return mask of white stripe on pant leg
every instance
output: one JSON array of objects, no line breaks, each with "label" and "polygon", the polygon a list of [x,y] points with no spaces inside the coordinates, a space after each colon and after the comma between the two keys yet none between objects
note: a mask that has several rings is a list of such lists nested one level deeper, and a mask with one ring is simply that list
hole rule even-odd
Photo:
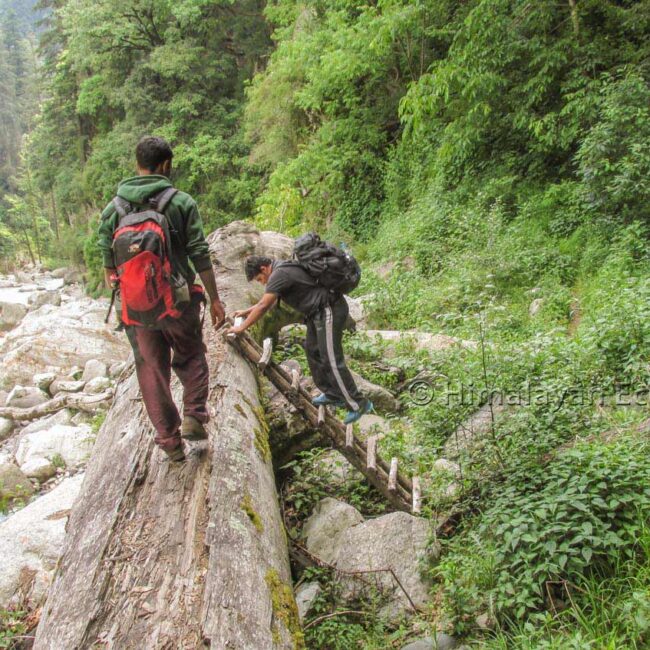
[{"label": "white stripe on pant leg", "polygon": [[333,332],[333,320],[331,307],[325,307],[326,315],[325,325],[326,331],[326,345],[331,368],[336,380],[347,403],[353,407],[353,410],[358,411],[360,408],[357,402],[352,399],[345,385],[339,372],[334,351]]}]

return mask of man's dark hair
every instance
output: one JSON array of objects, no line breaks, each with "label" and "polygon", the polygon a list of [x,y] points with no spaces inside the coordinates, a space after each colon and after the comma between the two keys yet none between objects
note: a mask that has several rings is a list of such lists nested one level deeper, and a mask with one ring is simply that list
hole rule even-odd
[{"label": "man's dark hair", "polygon": [[250,282],[261,272],[261,268],[272,264],[272,259],[261,256],[251,256],[246,259],[245,266],[245,270],[247,281]]},{"label": "man's dark hair", "polygon": [[136,159],[140,168],[153,172],[157,169],[160,164],[173,158],[173,152],[171,146],[164,138],[152,136],[145,136],[139,142],[136,148]]}]

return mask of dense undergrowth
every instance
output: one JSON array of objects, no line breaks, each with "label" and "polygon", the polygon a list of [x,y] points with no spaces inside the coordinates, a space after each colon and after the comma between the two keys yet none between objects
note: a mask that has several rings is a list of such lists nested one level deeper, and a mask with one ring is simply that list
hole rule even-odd
[{"label": "dense undergrowth", "polygon": [[[480,648],[647,648],[650,584],[648,577],[648,377],[650,366],[650,67],[650,6],[647,0],[469,0],[385,0],[364,5],[345,0],[245,2],[141,0],[41,0],[48,16],[42,39],[43,87],[34,82],[33,58],[20,58],[16,28],[4,20],[2,48],[13,51],[0,75],[10,91],[0,122],[12,125],[0,176],[0,251],[4,257],[62,257],[87,264],[90,291],[100,288],[101,270],[93,239],[98,211],[120,177],[130,173],[132,144],[146,131],[165,135],[177,149],[176,186],[196,195],[210,228],[242,216],[291,235],[313,228],[352,245],[364,268],[362,287],[371,327],[441,333],[476,343],[428,354],[407,343],[392,350],[360,334],[346,342],[354,367],[372,380],[401,391],[406,410],[391,419],[392,435],[381,441],[383,453],[397,456],[432,487],[425,510],[432,519],[454,507],[464,513],[438,564],[428,567],[435,612],[389,630],[366,602],[361,615],[337,616],[309,626],[306,637],[312,650],[340,647],[389,648],[440,624]],[[337,487],[329,484],[314,452],[291,467],[295,477],[285,496],[295,535],[312,505],[325,494],[347,499],[369,515],[381,513],[378,502],[360,481]],[[461,476],[454,491],[431,469],[461,425],[492,393],[514,402],[493,408],[494,421],[477,443],[460,454]],[[334,584],[320,600],[316,617],[337,604]],[[426,384],[427,400],[414,399],[408,387],[415,379]],[[46,100],[37,112],[36,107],[35,88]]]}]

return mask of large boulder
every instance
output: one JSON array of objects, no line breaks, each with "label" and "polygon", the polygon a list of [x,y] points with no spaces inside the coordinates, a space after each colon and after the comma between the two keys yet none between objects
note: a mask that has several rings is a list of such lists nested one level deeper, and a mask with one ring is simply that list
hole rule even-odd
[{"label": "large boulder", "polygon": [[108,368],[107,364],[96,359],[91,359],[86,362],[81,379],[84,381],[90,381],[99,377],[108,377]]},{"label": "large boulder", "polygon": [[322,592],[322,588],[318,582],[303,583],[296,591],[296,602],[300,619],[302,623],[312,607],[316,599]]},{"label": "large boulder", "polygon": [[[303,528],[306,548],[311,553],[334,566],[344,574],[359,572],[391,569],[401,584],[402,590],[388,570],[372,574],[375,582],[386,598],[386,605],[381,612],[388,618],[394,620],[404,612],[413,611],[404,589],[416,607],[423,607],[429,599],[429,586],[421,574],[421,564],[424,559],[432,555],[437,558],[439,547],[429,546],[430,522],[403,512],[396,512],[365,521],[360,513],[352,506],[328,497],[320,501]],[[345,577],[343,598],[353,600],[363,594],[368,587],[368,582]]]},{"label": "large boulder", "polygon": [[35,479],[42,483],[53,477],[56,474],[57,468],[55,464],[52,460],[44,458],[34,457],[22,464],[20,470],[26,477]]},{"label": "large boulder", "polygon": [[27,313],[27,308],[22,304],[18,303],[0,302],[0,331],[7,331],[12,329],[18,325]]},{"label": "large boulder", "polygon": [[27,476],[15,465],[11,463],[0,464],[0,501],[11,501],[15,499],[26,498],[32,495],[34,491],[33,487]]},{"label": "large boulder", "polygon": [[61,293],[57,291],[45,291],[38,292],[29,296],[28,303],[31,309],[35,310],[47,304],[48,305],[61,306]]},{"label": "large boulder", "polygon": [[0,442],[6,439],[12,432],[14,428],[15,424],[12,420],[5,418],[0,417]]},{"label": "large boulder", "polygon": [[81,486],[83,474],[65,480],[50,492],[25,507],[0,524],[0,556],[2,560],[2,571],[0,571],[0,607],[4,608],[28,599],[32,606],[38,606],[43,601],[63,546],[67,517]]},{"label": "large boulder", "polygon": [[65,286],[69,285],[78,284],[82,284],[84,280],[83,273],[79,271],[74,269],[69,269],[63,278],[63,282]]},{"label": "large boulder", "polygon": [[364,521],[363,517],[355,507],[342,502],[327,496],[319,502],[303,528],[303,535],[306,541],[306,549],[325,562],[331,563],[337,559],[340,547],[339,540],[347,529]]},{"label": "large boulder", "polygon": [[21,466],[31,460],[37,458],[49,460],[60,458],[67,468],[78,468],[86,464],[91,452],[94,442],[94,437],[88,425],[81,425],[77,427],[62,425],[56,425],[49,430],[21,435],[16,455],[16,462]]},{"label": "large boulder", "polygon": [[72,412],[68,409],[63,409],[52,415],[42,419],[33,421],[21,430],[21,436],[46,430],[53,428],[56,425],[65,425],[70,424],[73,416]]},{"label": "large boulder", "polygon": [[49,396],[43,391],[36,387],[31,387],[15,386],[8,396],[6,402],[6,407],[21,408],[31,408],[47,402],[49,400]]},{"label": "large boulder", "polygon": [[[435,547],[429,548],[428,544],[431,531],[429,521],[403,512],[395,512],[346,528],[339,537],[337,554],[334,563],[336,568],[344,572],[363,571],[370,571],[378,569],[392,569],[402,586],[403,591],[389,572],[376,573],[376,580],[382,593],[388,597],[388,603],[382,613],[389,619],[395,619],[405,612],[413,611],[405,592],[417,607],[424,607],[428,601],[430,587],[422,576],[421,563],[432,553],[436,558],[440,550]],[[353,580],[346,581],[349,598],[355,598],[366,588],[363,583]]]},{"label": "large boulder", "polygon": [[386,412],[398,412],[401,408],[401,403],[388,389],[373,383],[367,380],[355,372],[351,371],[358,388],[363,395],[372,401],[374,406],[379,410]]},{"label": "large boulder", "polygon": [[126,337],[104,324],[107,307],[106,303],[85,298],[78,300],[73,300],[60,307],[46,305],[28,314],[16,328],[10,332],[0,342],[0,364],[3,369],[1,382],[5,387],[20,383],[27,383],[35,374],[50,371],[62,375],[66,374],[69,368],[76,365],[83,367],[88,360],[95,359],[109,363],[127,360],[130,349]]},{"label": "large boulder", "polygon": [[65,267],[61,267],[52,271],[50,274],[52,278],[59,279],[63,279],[69,272],[71,270]]},{"label": "large boulder", "polygon": [[458,642],[455,638],[447,634],[441,633],[437,633],[435,637],[426,637],[412,642],[402,647],[402,650],[452,650],[456,649],[460,650]]},{"label": "large boulder", "polygon": [[47,392],[52,384],[56,379],[56,374],[52,372],[46,373],[38,373],[34,376],[32,381],[35,386],[42,390]]}]

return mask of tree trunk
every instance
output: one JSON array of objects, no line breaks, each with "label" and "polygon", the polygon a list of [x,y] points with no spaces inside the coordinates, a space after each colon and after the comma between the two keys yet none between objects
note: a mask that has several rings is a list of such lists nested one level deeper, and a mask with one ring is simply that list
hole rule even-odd
[{"label": "tree trunk", "polygon": [[[168,463],[153,443],[151,426],[138,396],[138,387],[134,375],[118,387],[116,399],[100,432],[79,498],[70,517],[65,549],[36,634],[35,649],[68,650],[96,647],[119,649],[146,648],[282,649],[303,647],[290,578],[287,544],[279,509],[263,413],[259,400],[257,380],[250,366],[206,324],[205,335],[211,372],[209,442],[193,444],[185,464]],[[269,254],[269,248],[257,232],[257,246],[222,246],[236,240],[211,237],[220,293],[229,311],[249,304],[249,295],[240,290],[244,254]],[[175,381],[175,397],[178,403],[181,391]]]}]

